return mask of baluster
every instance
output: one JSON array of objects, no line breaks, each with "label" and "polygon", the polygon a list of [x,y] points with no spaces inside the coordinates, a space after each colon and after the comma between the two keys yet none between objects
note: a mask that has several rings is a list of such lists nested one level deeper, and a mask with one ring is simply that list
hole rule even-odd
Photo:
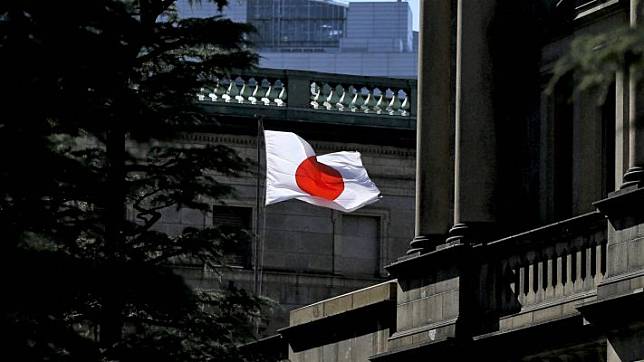
[{"label": "baluster", "polygon": [[214,84],[214,87],[213,87],[211,92],[208,93],[208,96],[212,102],[216,102],[218,99],[219,98],[217,94],[216,95],[216,90],[219,82],[219,78],[215,76],[212,80]]},{"label": "baluster", "polygon": [[583,257],[583,247],[577,249],[574,255],[575,263],[574,261],[575,267],[575,279],[573,284],[574,286],[574,292],[579,292],[583,290],[583,280],[582,275],[583,269],[582,265],[585,265],[585,261]]},{"label": "baluster", "polygon": [[205,101],[205,93],[207,93],[207,90],[204,88],[200,88],[199,92],[197,93],[197,97],[199,101]]},{"label": "baluster", "polygon": [[239,90],[236,85],[236,81],[230,81],[226,90],[225,94],[222,95],[222,97],[226,103],[227,103],[231,102],[234,97],[238,94]]},{"label": "baluster", "polygon": [[564,275],[562,280],[564,280],[564,291],[563,295],[566,296],[572,294],[573,286],[573,255],[574,251],[569,251],[565,250],[563,258],[564,258]]},{"label": "baluster", "polygon": [[364,113],[375,113],[375,108],[377,104],[377,100],[376,99],[371,91],[369,91],[367,98],[364,103],[363,108]]},{"label": "baluster", "polygon": [[537,265],[536,256],[533,250],[527,253],[526,258],[528,262],[526,269],[527,277],[527,286],[526,305],[530,305],[535,303],[536,299],[537,279]]},{"label": "baluster", "polygon": [[310,104],[314,109],[318,109],[320,105],[319,101],[320,99],[321,88],[318,86],[316,82],[312,82],[310,86],[310,97],[311,101]]},{"label": "baluster", "polygon": [[264,101],[263,101],[265,105],[276,105],[275,101],[278,97],[281,90],[282,89],[278,87],[277,82],[273,82],[273,85],[272,83],[269,91],[268,91]]},{"label": "baluster", "polygon": [[401,102],[401,105],[399,110],[399,114],[402,116],[409,116],[410,114],[411,105],[410,102],[411,100],[409,95],[406,91],[402,89],[398,91],[398,96]]},{"label": "baluster", "polygon": [[544,301],[545,297],[544,297],[546,286],[546,277],[544,277],[544,273],[546,273],[545,261],[543,255],[540,255],[537,260],[535,264],[535,271],[536,275],[535,280],[536,284],[535,289],[536,289],[535,296],[535,302],[538,303]]},{"label": "baluster", "polygon": [[526,298],[528,291],[528,275],[527,264],[521,263],[518,270],[519,272],[519,289],[518,298],[517,298],[519,302],[522,306],[526,304]]},{"label": "baluster", "polygon": [[256,78],[250,78],[248,82],[248,84],[249,92],[247,96],[245,96],[248,101],[252,104],[256,104],[258,101],[258,92],[260,89],[260,87],[258,83],[255,79]]},{"label": "baluster", "polygon": [[269,101],[269,105],[279,105],[279,98],[280,94],[283,89],[283,84],[280,80],[276,80],[272,85],[270,93],[268,96]]},{"label": "baluster", "polygon": [[319,94],[316,101],[318,103],[319,107],[326,107],[326,104],[325,106],[326,101],[329,97],[333,90],[331,87],[328,83],[324,83],[320,90]]},{"label": "baluster", "polygon": [[361,90],[357,92],[352,100],[350,107],[351,112],[355,112],[362,107],[363,103],[364,105],[363,90],[366,88],[362,88]]},{"label": "baluster", "polygon": [[410,111],[411,105],[410,107],[409,97],[407,96],[405,96],[403,101],[401,105],[401,116],[409,116],[410,114],[409,109]]},{"label": "baluster", "polygon": [[271,87],[270,82],[266,79],[264,77],[260,83],[255,94],[254,93],[254,97],[257,103],[261,103],[260,102],[264,105],[266,105],[270,104],[270,101],[266,98],[270,91]]},{"label": "baluster", "polygon": [[336,106],[339,111],[343,111],[348,110],[354,96],[356,92],[355,88],[353,86],[349,86],[347,90],[344,91],[340,99],[336,105]]},{"label": "baluster", "polygon": [[368,102],[370,102],[371,94],[368,88],[364,87],[362,87],[360,91],[361,94],[364,101],[362,103],[359,108],[361,112],[368,113],[368,106],[369,108]]},{"label": "baluster", "polygon": [[556,271],[554,285],[554,293],[555,297],[559,297],[563,296],[564,285],[565,281],[564,279],[565,275],[565,251],[561,250],[555,249],[556,257],[555,265]]},{"label": "baluster", "polygon": [[232,93],[231,96],[232,98],[234,95],[234,99],[238,102],[236,103],[244,103],[245,99],[242,93],[246,93],[247,92],[246,88],[246,82],[239,76],[235,79],[234,83],[236,87],[237,91],[237,93],[233,95]]},{"label": "baluster", "polygon": [[387,88],[384,93],[385,95],[385,112],[388,112],[389,105],[395,96],[393,91],[391,89]]},{"label": "baluster", "polygon": [[216,96],[216,101],[225,101],[222,97],[226,92],[229,85],[226,78],[223,78],[217,82],[214,92]]},{"label": "baluster", "polygon": [[340,98],[344,93],[344,89],[339,83],[330,93],[326,100],[325,99],[324,105],[327,110],[333,110],[336,108],[336,104],[339,102]]},{"label": "baluster", "polygon": [[287,102],[287,89],[281,81],[282,80],[277,80],[275,83],[276,85],[280,90],[276,99],[275,98],[275,103],[278,107],[282,107],[286,106]]},{"label": "baluster", "polygon": [[334,97],[335,89],[333,88],[331,88],[330,92],[324,100],[323,102],[323,106],[326,110],[330,110],[334,107],[333,106],[330,102]]},{"label": "baluster", "polygon": [[388,103],[387,102],[385,95],[379,88],[375,88],[373,91],[374,97],[378,98],[375,106],[374,109],[376,113],[377,114],[381,114],[384,110],[385,112]]},{"label": "baluster", "polygon": [[392,99],[387,108],[389,115],[399,115],[401,112],[401,105],[402,107],[401,97],[404,97],[404,91],[400,90],[393,95]]},{"label": "baluster", "polygon": [[214,88],[208,90],[207,96],[211,102],[216,102],[217,98],[217,95],[215,93]]},{"label": "baluster", "polygon": [[554,298],[554,290],[556,274],[556,258],[554,248],[550,247],[552,248],[547,248],[544,254],[546,258],[544,266],[545,270],[544,277],[545,289],[544,296],[545,300]]}]

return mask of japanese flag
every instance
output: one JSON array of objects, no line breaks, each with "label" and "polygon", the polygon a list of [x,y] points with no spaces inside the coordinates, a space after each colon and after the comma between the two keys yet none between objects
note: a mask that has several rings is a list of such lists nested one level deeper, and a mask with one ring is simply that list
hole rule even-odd
[{"label": "japanese flag", "polygon": [[266,130],[265,134],[267,168],[266,185],[266,206],[293,198],[315,205],[334,209],[349,212],[376,201],[380,198],[380,191],[370,179],[362,164],[359,152],[338,152],[317,156],[311,146],[296,134],[289,132],[270,131]]}]

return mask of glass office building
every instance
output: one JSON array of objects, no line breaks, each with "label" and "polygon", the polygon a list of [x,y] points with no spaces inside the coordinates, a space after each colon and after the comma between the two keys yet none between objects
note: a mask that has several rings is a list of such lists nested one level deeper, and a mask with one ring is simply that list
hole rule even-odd
[{"label": "glass office building", "polygon": [[347,5],[339,2],[325,0],[247,0],[247,21],[257,28],[255,44],[258,49],[266,49],[282,51],[321,51],[325,48],[337,48],[346,30]]},{"label": "glass office building", "polygon": [[334,73],[405,78],[416,78],[417,60],[417,33],[412,30],[412,14],[409,4],[403,1],[371,2],[353,2],[346,0],[230,0],[221,14],[212,3],[204,2],[190,5],[188,0],[177,0],[177,7],[181,17],[202,17],[222,15],[236,22],[246,22],[252,24],[257,30],[252,39],[261,57],[259,66],[266,68],[305,70]]}]

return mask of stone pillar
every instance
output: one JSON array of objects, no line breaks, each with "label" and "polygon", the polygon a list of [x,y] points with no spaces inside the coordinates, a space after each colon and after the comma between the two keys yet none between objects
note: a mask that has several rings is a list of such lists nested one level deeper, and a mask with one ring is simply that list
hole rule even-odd
[{"label": "stone pillar", "polygon": [[[629,133],[628,164],[629,168],[624,175],[624,181],[621,188],[644,183],[644,83],[635,79],[635,77],[629,77],[629,93],[628,97],[629,107],[629,124],[628,129]],[[635,27],[638,23],[642,21],[642,0],[631,0],[630,17],[630,23],[631,27]]]},{"label": "stone pillar", "polygon": [[464,238],[477,230],[481,230],[495,222],[494,197],[496,178],[496,144],[492,92],[493,83],[492,74],[492,64],[488,33],[496,2],[492,0],[458,0],[457,19],[457,36],[455,114],[455,131],[454,218],[454,222],[447,244],[462,243]]},{"label": "stone pillar", "polygon": [[452,30],[451,1],[447,0],[420,1],[419,67],[417,106],[417,152],[415,238],[410,244],[409,254],[420,251],[432,250],[438,240],[442,242],[450,227],[450,202],[451,164],[450,149],[451,127],[450,111],[451,103],[451,38]]},{"label": "stone pillar", "polygon": [[615,156],[614,182],[616,191],[621,188],[623,181],[623,176],[629,168],[628,151],[628,139],[629,135],[628,128],[628,110],[629,106],[628,95],[628,85],[627,72],[621,71],[616,73],[615,84]]}]

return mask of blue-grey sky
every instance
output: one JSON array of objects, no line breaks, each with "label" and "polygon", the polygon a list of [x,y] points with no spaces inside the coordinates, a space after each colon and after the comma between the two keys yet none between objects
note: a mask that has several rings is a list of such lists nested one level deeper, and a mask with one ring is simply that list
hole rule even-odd
[{"label": "blue-grey sky", "polygon": [[[417,31],[419,27],[418,23],[419,19],[419,1],[421,0],[402,0],[409,3],[410,5],[413,16],[413,30]],[[346,2],[389,2],[396,1],[398,0],[343,0]]]}]

